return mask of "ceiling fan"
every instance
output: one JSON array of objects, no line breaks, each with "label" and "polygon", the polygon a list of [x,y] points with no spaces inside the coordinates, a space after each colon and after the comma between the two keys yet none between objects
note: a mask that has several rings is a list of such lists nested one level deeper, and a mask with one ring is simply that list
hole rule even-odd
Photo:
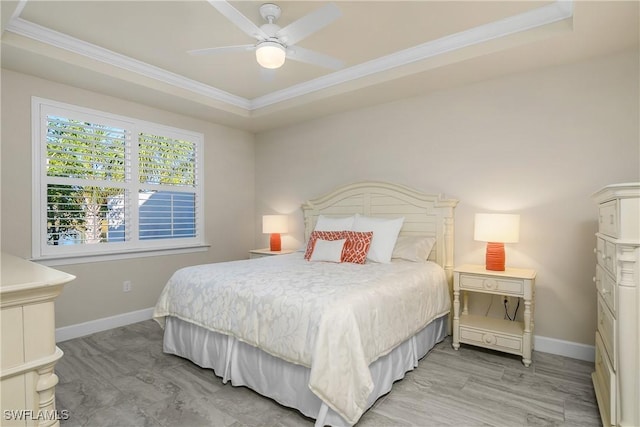
[{"label": "ceiling fan", "polygon": [[342,61],[328,55],[300,47],[295,44],[328,25],[342,15],[336,4],[330,3],[306,15],[283,28],[275,24],[281,13],[280,7],[272,3],[266,3],[260,6],[260,14],[267,22],[259,27],[255,24],[226,1],[214,0],[208,2],[223,15],[247,34],[256,39],[258,43],[252,44],[198,49],[187,51],[193,55],[205,55],[239,51],[250,51],[255,50],[257,62],[264,68],[273,69],[281,67],[284,63],[286,58],[297,61],[332,69],[338,69],[343,67]]}]

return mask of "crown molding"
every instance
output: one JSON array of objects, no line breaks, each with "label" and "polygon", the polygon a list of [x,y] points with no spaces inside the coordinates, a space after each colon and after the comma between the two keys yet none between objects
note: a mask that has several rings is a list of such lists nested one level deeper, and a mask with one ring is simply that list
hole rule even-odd
[{"label": "crown molding", "polygon": [[205,96],[222,103],[241,108],[249,112],[342,84],[457,50],[564,20],[573,17],[573,0],[558,0],[550,4],[516,15],[476,27],[431,41],[378,58],[305,82],[252,99],[241,97],[163,69],[47,28],[15,16],[7,27],[7,31],[89,58],[139,74],[161,82]]},{"label": "crown molding", "polygon": [[292,86],[251,100],[252,109],[258,109],[344,83],[389,70],[460,49],[507,36],[567,19],[573,16],[573,0],[559,0],[551,4],[526,12],[476,27],[431,41],[353,66],[313,80]]},{"label": "crown molding", "polygon": [[8,25],[7,30],[16,34],[95,60],[180,88],[199,94],[230,105],[248,110],[251,110],[251,102],[247,99],[199,82],[132,58],[70,36],[20,18],[16,18]]}]

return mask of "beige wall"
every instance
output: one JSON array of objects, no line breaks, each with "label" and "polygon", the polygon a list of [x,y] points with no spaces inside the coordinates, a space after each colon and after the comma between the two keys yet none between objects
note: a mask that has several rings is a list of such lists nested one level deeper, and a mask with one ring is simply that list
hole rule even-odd
[{"label": "beige wall", "polygon": [[[217,125],[99,94],[55,83],[2,69],[2,125],[1,142],[2,250],[26,258],[31,257],[31,97],[36,96],[204,133],[205,139],[205,196],[206,240],[211,246],[207,252],[192,254],[139,258],[126,260],[59,266],[55,268],[77,275],[77,280],[68,285],[56,303],[56,328],[147,308],[154,306],[162,288],[173,271],[183,266],[209,262],[245,258],[254,241],[254,134]],[[133,288],[129,293],[122,293],[123,280],[131,280]]]},{"label": "beige wall", "polygon": [[[473,241],[473,215],[478,212],[505,211],[521,214],[521,235],[519,244],[507,245],[507,264],[515,267],[532,268],[538,270],[535,311],[536,335],[593,345],[596,319],[596,296],[593,283],[596,210],[589,196],[604,185],[617,182],[638,181],[640,177],[639,126],[638,53],[632,52],[506,77],[393,103],[323,118],[256,136],[256,226],[262,214],[276,212],[291,213],[292,233],[283,239],[283,246],[294,247],[300,245],[303,237],[300,203],[344,184],[366,180],[395,182],[428,192],[441,192],[460,200],[456,213],[455,263],[484,263],[484,243]],[[266,239],[256,227],[256,242],[263,246],[268,245]],[[489,300],[476,301],[474,309],[486,311]],[[500,314],[499,301],[494,301],[494,306]]]}]

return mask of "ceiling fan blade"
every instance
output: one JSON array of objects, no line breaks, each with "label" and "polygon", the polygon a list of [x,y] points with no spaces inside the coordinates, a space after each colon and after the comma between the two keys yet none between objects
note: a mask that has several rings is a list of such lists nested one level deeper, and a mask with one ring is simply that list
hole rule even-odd
[{"label": "ceiling fan blade", "polygon": [[287,26],[279,30],[275,35],[288,45],[293,45],[315,32],[323,28],[331,23],[342,15],[340,10],[334,3],[330,3],[325,6],[314,11],[293,22]]},{"label": "ceiling fan blade", "polygon": [[344,64],[341,60],[327,55],[297,46],[294,46],[287,49],[287,58],[300,62],[316,65],[335,70],[342,68]]},{"label": "ceiling fan blade", "polygon": [[187,51],[188,54],[193,55],[206,55],[239,51],[249,51],[255,49],[255,45],[247,44],[249,45],[242,45],[230,46],[207,48],[191,50]]},{"label": "ceiling fan blade", "polygon": [[264,40],[268,38],[267,34],[244,15],[234,8],[231,4],[226,1],[220,0],[208,0],[210,4],[214,7],[224,16],[247,34],[259,40]]}]

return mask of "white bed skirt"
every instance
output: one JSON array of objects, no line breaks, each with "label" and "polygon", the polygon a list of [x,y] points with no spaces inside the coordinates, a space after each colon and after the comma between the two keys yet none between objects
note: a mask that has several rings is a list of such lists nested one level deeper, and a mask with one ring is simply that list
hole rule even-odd
[{"label": "white bed skirt", "polygon": [[[174,317],[166,317],[164,338],[164,352],[187,358],[203,368],[211,369],[226,382],[230,380],[233,386],[246,386],[263,395],[273,399],[285,406],[295,408],[306,416],[316,419],[316,426],[328,425],[340,427],[349,425],[344,419],[331,409],[308,389],[310,370],[305,367],[286,362],[250,345],[231,337],[214,332]],[[407,371],[413,370],[430,349],[445,338],[447,329],[447,314],[432,322],[418,333],[401,344],[390,353],[373,362],[370,366],[371,375],[375,386],[368,400],[367,408],[371,407],[378,398],[390,391],[394,382],[402,378]]]}]

